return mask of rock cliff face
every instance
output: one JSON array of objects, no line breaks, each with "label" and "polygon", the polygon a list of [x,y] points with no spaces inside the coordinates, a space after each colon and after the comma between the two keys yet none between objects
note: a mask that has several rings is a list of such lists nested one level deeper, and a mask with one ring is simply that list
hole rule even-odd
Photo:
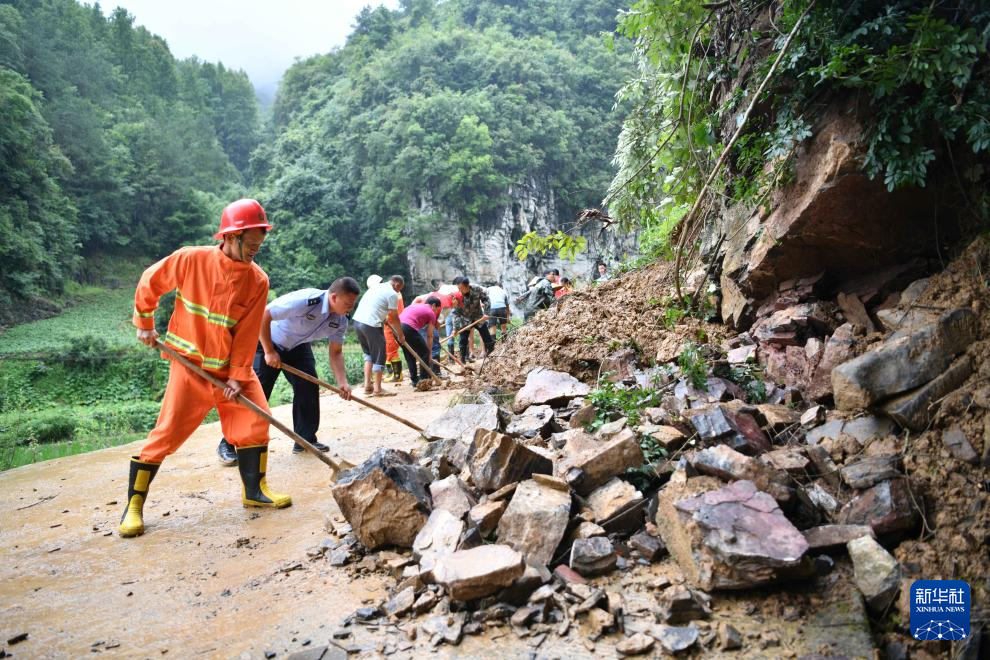
[{"label": "rock cliff face", "polygon": [[[531,179],[524,184],[513,186],[507,193],[510,202],[469,230],[459,225],[457,217],[442,215],[429,231],[429,235],[411,248],[407,256],[414,291],[430,290],[437,282],[449,283],[455,276],[467,274],[473,282],[485,284],[501,281],[505,289],[512,295],[524,292],[528,281],[545,268],[558,268],[563,276],[591,280],[597,260],[602,260],[612,267],[635,248],[635,236],[616,239],[614,232],[607,232],[600,238],[598,223],[591,224],[583,234],[588,241],[588,249],[572,263],[550,255],[545,258],[533,254],[524,262],[513,255],[517,240],[530,231],[548,234],[573,222],[575,218],[562,216],[558,209],[555,193],[545,181]],[[421,204],[420,210],[423,215],[435,212],[427,197]]]}]

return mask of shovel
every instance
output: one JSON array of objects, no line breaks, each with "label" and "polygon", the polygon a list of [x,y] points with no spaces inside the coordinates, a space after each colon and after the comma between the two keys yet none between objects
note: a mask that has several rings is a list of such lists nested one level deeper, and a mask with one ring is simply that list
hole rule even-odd
[{"label": "shovel", "polygon": [[[413,355],[415,359],[426,373],[430,376],[433,383],[439,385],[441,382],[437,375],[433,371],[422,359],[408,344],[404,339],[398,343],[409,353]],[[399,334],[389,321],[385,321],[391,331],[393,336],[398,341]]]},{"label": "shovel", "polygon": [[[345,460],[336,461],[319,450],[310,443],[273,417],[261,407],[242,394],[238,394],[236,398],[237,402],[247,407],[270,423],[330,467],[333,472],[333,479],[336,480],[337,474],[341,471],[356,467],[351,463]],[[162,351],[168,354],[178,362],[203,378],[216,387],[224,390],[228,385],[207,372],[159,340],[156,340],[156,346]]]}]

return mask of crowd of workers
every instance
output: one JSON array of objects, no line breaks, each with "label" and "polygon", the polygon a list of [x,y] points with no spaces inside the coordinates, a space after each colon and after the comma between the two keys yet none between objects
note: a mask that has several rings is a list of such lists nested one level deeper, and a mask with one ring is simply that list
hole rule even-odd
[{"label": "crowd of workers", "polygon": [[[344,364],[343,343],[349,323],[354,328],[363,356],[363,394],[369,397],[395,396],[382,383],[403,381],[401,349],[412,386],[441,375],[441,351],[461,366],[491,352],[499,335],[504,338],[510,329],[510,297],[498,281],[485,287],[464,276],[417,297],[406,307],[403,302],[404,277],[369,276],[363,296],[357,280],[342,276],[325,289],[307,288],[287,293],[268,302],[268,276],[253,260],[271,228],[264,210],[256,200],[241,199],[225,207],[216,236],[220,245],[181,248],[146,269],[136,288],[133,318],[138,340],[154,349],[161,343],[226,384],[222,391],[173,359],[159,417],[139,455],[131,458],[127,501],[119,529],[121,536],[133,537],[144,533],[143,507],[151,484],[165,458],[179,449],[213,407],[218,410],[223,436],[216,450],[222,464],[239,467],[244,506],[280,508],[291,506],[291,496],[270,490],[266,480],[269,422],[236,401],[242,395],[264,410],[280,373],[285,376],[293,389],[293,430],[319,452],[330,448],[316,437],[321,418],[317,384],[282,369],[285,365],[313,377],[317,375],[312,343],[327,340],[329,365],[343,399],[353,397]],[[531,281],[526,292],[513,300],[529,317],[574,290],[572,282],[553,268]],[[161,295],[176,290],[176,305],[163,337],[155,330],[154,313]],[[608,279],[605,264],[598,264],[598,282]],[[297,443],[292,451],[299,454],[305,449]],[[481,340],[481,349],[475,346],[474,335]]]}]

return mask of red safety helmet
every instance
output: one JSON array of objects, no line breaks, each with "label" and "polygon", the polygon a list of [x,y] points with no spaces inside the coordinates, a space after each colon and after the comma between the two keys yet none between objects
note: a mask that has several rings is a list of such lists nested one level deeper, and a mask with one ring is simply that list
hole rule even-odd
[{"label": "red safety helmet", "polygon": [[252,228],[264,228],[271,231],[272,227],[268,222],[266,214],[260,203],[253,199],[244,198],[227,205],[222,212],[220,226],[213,238],[220,239],[227,233],[238,232]]}]

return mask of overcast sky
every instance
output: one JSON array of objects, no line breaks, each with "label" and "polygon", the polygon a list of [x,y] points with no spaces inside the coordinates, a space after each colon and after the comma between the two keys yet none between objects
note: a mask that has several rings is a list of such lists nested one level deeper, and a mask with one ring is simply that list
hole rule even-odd
[{"label": "overcast sky", "polygon": [[101,6],[108,15],[117,5],[126,8],[135,18],[135,23],[166,39],[172,53],[180,59],[195,55],[206,61],[223,62],[225,66],[245,70],[257,89],[270,93],[285,70],[296,58],[327,52],[335,46],[342,45],[352,29],[354,19],[364,5],[384,5],[392,10],[398,8],[398,0],[103,0]]}]

